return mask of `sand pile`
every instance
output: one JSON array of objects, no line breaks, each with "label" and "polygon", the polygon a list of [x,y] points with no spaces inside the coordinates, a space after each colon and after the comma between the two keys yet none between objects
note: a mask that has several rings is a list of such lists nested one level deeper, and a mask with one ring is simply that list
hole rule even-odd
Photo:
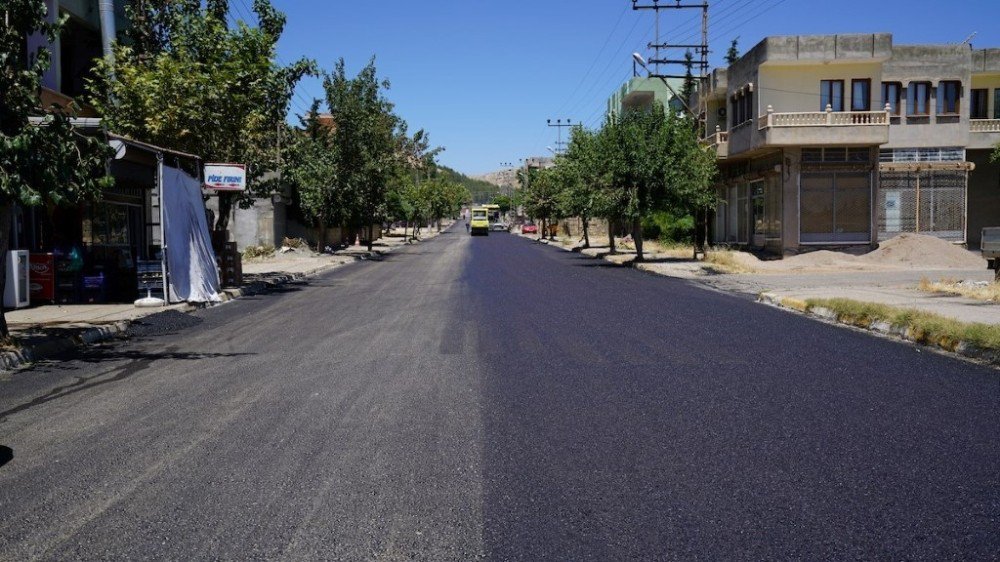
[{"label": "sand pile", "polygon": [[909,233],[905,233],[881,243],[878,249],[855,259],[869,264],[888,265],[927,269],[967,268],[972,269],[985,268],[985,260],[977,254],[949,242],[933,236]]}]

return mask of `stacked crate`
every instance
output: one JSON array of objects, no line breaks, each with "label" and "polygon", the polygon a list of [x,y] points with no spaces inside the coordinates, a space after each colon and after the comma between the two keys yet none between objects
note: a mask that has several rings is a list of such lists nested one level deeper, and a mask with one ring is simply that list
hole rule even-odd
[{"label": "stacked crate", "polygon": [[217,256],[217,262],[220,274],[220,280],[223,287],[239,287],[243,285],[241,255],[238,250],[236,242],[224,242]]}]

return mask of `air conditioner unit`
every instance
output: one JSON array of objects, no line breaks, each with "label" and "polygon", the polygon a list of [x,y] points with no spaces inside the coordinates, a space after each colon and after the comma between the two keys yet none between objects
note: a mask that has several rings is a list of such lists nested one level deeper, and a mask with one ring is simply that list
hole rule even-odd
[{"label": "air conditioner unit", "polygon": [[6,277],[4,293],[4,307],[10,309],[23,308],[29,306],[30,298],[29,271],[30,273],[29,252],[25,250],[11,250],[6,257]]}]

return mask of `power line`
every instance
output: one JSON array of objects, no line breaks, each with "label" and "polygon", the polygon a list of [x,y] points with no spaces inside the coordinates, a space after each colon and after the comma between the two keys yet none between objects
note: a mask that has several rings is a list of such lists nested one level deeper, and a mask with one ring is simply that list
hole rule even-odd
[{"label": "power line", "polygon": [[[292,92],[293,96],[288,100],[291,106],[305,114],[311,109],[312,104],[312,100],[304,98],[298,91],[298,84]],[[238,2],[230,2],[230,6],[234,7],[247,25],[254,19],[250,16],[254,13],[251,7],[247,4],[246,0],[238,0]],[[275,60],[284,67],[289,65],[279,57],[275,48]],[[311,97],[313,97],[311,93],[307,92],[305,93]]]},{"label": "power line", "polygon": [[617,30],[626,13],[629,12],[627,4],[623,9],[611,31],[591,63],[585,73],[577,84],[573,89],[573,93],[565,99],[563,104],[556,113],[561,114],[567,104],[573,98],[590,75],[607,46]]}]

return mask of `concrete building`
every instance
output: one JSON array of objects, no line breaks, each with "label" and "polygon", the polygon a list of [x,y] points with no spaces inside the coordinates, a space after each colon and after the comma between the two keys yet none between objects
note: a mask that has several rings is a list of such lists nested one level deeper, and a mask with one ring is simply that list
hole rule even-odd
[{"label": "concrete building", "polygon": [[705,142],[714,147],[720,162],[719,205],[712,224],[712,241],[789,254],[820,248],[870,247],[901,232],[921,232],[959,243],[978,244],[979,228],[1000,218],[1000,174],[988,157],[1000,134],[1000,49],[974,50],[968,45],[895,46],[889,33],[839,35],[767,37],[728,68],[715,69],[702,83],[694,101],[703,118]]},{"label": "concrete building", "polygon": [[672,107],[676,109],[681,105],[669,88],[673,88],[674,92],[680,93],[683,86],[683,80],[675,79],[666,79],[666,83],[659,78],[641,77],[633,77],[623,84],[611,95],[607,101],[606,115],[612,115],[617,116],[626,111],[651,107],[654,101],[658,102],[665,107]]},{"label": "concrete building", "polygon": [[[39,48],[48,48],[51,56],[51,65],[42,80],[42,96],[43,107],[47,107],[53,103],[64,106],[83,94],[86,81],[90,77],[94,67],[93,61],[102,56],[102,26],[108,26],[109,37],[114,37],[117,31],[125,29],[128,24],[124,9],[125,0],[114,0],[112,4],[113,20],[102,21],[98,0],[44,0],[48,22],[54,22],[61,17],[66,17],[66,21],[55,43],[50,46],[44,37],[37,35],[28,38],[28,52],[34,52]],[[86,117],[94,115],[84,106],[80,115]]]}]

